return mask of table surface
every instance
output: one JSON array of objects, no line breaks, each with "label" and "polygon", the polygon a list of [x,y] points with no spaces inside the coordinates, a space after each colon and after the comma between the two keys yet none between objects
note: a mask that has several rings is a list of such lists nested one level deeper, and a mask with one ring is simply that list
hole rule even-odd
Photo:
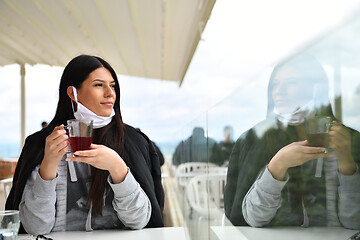
[{"label": "table surface", "polygon": [[[108,240],[122,239],[137,240],[186,240],[184,228],[182,227],[166,227],[162,228],[150,228],[139,230],[98,230],[90,232],[78,231],[58,232],[54,232],[44,236],[49,237],[55,240],[91,240],[95,239]],[[29,235],[23,234],[18,235],[18,240],[25,240],[36,239]]]},{"label": "table surface", "polygon": [[241,226],[242,227],[226,226],[212,226],[211,229],[215,234],[219,240],[251,240],[255,239],[278,240],[305,240],[346,240],[353,235],[359,231],[357,230],[351,230],[343,228],[337,227],[311,227],[307,228],[297,227],[285,227],[263,228],[257,228]]}]

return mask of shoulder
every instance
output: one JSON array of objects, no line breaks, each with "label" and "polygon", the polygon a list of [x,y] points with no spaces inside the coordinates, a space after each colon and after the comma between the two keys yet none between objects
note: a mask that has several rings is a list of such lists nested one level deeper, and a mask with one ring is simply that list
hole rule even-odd
[{"label": "shoulder", "polygon": [[125,125],[125,130],[127,134],[141,134],[141,130],[138,128],[134,128],[133,126],[126,124]]},{"label": "shoulder", "polygon": [[[129,125],[125,125],[125,151],[129,158],[130,159],[137,159],[140,157],[138,156],[143,156],[147,163],[150,164],[155,161],[154,158],[156,156],[158,160],[157,154],[156,150],[152,142],[148,137],[148,136],[138,129],[135,128]],[[134,171],[131,167],[132,171]],[[126,163],[130,164],[129,162]],[[139,164],[139,162],[136,163]]]},{"label": "shoulder", "polygon": [[125,125],[125,145],[126,143],[130,144],[134,144],[138,146],[136,147],[143,148],[152,148],[152,143],[148,136],[139,129],[126,124]]},{"label": "shoulder", "polygon": [[126,136],[134,139],[150,141],[147,135],[140,130],[140,129],[132,127],[132,126],[125,124],[125,132]]},{"label": "shoulder", "polygon": [[45,147],[45,143],[46,137],[53,131],[49,129],[43,129],[41,130],[36,132],[26,137],[25,142],[20,155],[19,157],[18,164],[24,161],[26,162],[29,161],[34,161],[38,164],[40,160],[38,158],[40,153],[41,154],[42,153]]},{"label": "shoulder", "polygon": [[255,125],[241,134],[237,141],[241,141],[247,138],[254,138],[261,137],[267,130],[278,127],[277,126],[276,124],[276,121],[271,119],[267,119],[260,122]]},{"label": "shoulder", "polygon": [[51,132],[51,129],[45,128],[30,135],[26,137],[25,142],[25,144],[34,143],[39,143],[43,142],[46,138]]},{"label": "shoulder", "polygon": [[265,120],[258,123],[252,127],[241,134],[236,141],[233,148],[233,153],[242,154],[246,154],[248,153],[250,149],[256,149],[257,147],[261,142],[261,140],[263,136],[268,130],[273,128],[276,127],[276,122],[274,125],[274,121]]}]

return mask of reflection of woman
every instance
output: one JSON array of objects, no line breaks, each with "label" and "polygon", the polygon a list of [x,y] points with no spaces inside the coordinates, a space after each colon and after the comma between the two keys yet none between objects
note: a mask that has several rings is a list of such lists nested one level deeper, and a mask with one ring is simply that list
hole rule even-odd
[{"label": "reflection of woman", "polygon": [[[59,100],[55,116],[48,127],[28,137],[23,148],[14,177],[14,184],[6,204],[7,209],[20,209],[21,222],[26,231],[32,234],[45,234],[51,231],[85,230],[89,231],[93,229],[139,229],[145,227],[154,227],[163,226],[163,213],[164,196],[161,180],[160,164],[154,148],[150,140],[142,133],[123,123],[120,110],[120,89],[116,74],[109,64],[100,58],[86,55],[82,55],[71,60],[64,70],[59,87]],[[64,129],[67,120],[74,118],[84,120],[93,120],[94,129],[93,143],[90,150],[75,152],[82,157],[66,158],[66,153],[69,149],[68,138]]]},{"label": "reflection of woman", "polygon": [[267,118],[243,134],[237,141],[230,159],[225,196],[225,209],[226,215],[234,225],[267,226],[343,226],[347,228],[360,229],[360,175],[358,169],[360,162],[360,153],[359,148],[360,138],[357,132],[334,121],[329,133],[330,139],[329,144],[331,148],[328,153],[324,153],[325,148],[313,147],[308,146],[304,128],[304,118],[316,115],[327,115],[334,119],[327,95],[327,78],[321,65],[313,58],[307,55],[300,55],[276,67],[271,75],[268,91],[268,111]]}]

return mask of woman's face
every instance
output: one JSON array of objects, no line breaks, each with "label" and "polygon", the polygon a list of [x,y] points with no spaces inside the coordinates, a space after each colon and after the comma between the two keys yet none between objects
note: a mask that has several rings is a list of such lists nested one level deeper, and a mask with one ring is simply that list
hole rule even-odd
[{"label": "woman's face", "polygon": [[111,74],[105,67],[101,67],[96,69],[92,72],[89,75],[81,85],[81,86],[77,91],[78,101],[87,108],[99,116],[107,117],[110,116],[115,102],[116,96],[115,87],[116,83]]},{"label": "woman's face", "polygon": [[292,113],[298,109],[303,106],[311,100],[313,96],[313,90],[307,82],[307,80],[302,78],[300,73],[293,67],[289,66],[284,66],[276,73],[273,80],[272,95],[277,111],[283,114],[287,114]]}]

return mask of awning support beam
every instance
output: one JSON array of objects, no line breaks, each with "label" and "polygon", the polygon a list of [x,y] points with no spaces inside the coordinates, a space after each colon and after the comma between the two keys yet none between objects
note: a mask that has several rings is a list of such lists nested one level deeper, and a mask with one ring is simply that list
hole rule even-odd
[{"label": "awning support beam", "polygon": [[23,147],[25,140],[25,126],[26,128],[25,121],[26,117],[25,116],[25,110],[26,108],[25,103],[26,105],[25,96],[25,64],[23,63],[21,64],[20,65],[21,83],[21,148]]}]

